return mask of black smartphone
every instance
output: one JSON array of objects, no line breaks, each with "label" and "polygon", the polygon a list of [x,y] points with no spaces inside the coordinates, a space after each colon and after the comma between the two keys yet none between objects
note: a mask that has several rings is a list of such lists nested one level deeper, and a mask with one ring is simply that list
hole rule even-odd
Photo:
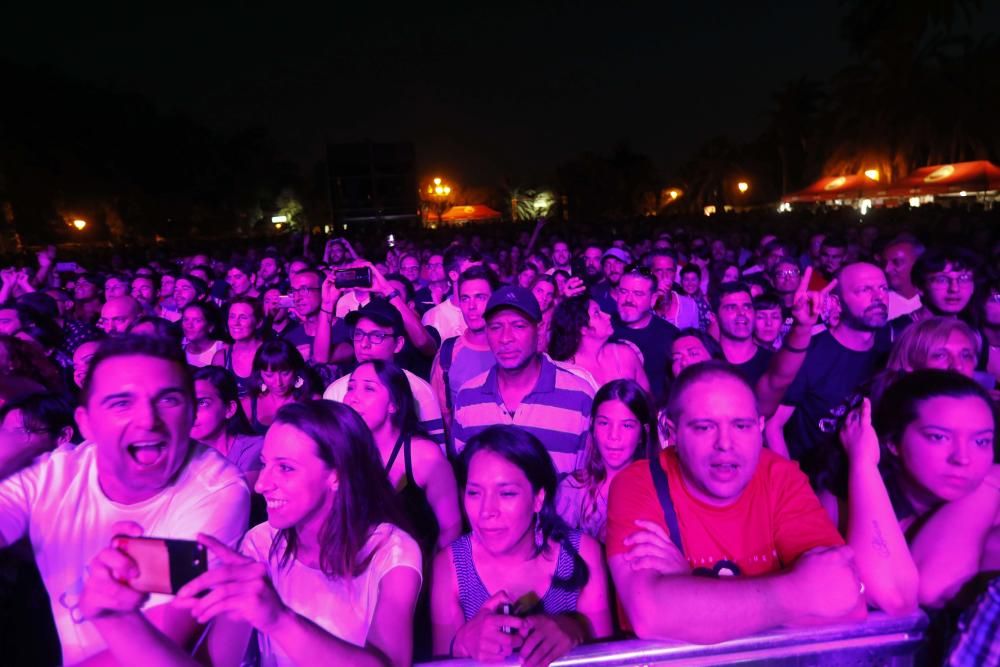
[{"label": "black smartphone", "polygon": [[334,273],[334,282],[336,287],[340,289],[353,288],[370,288],[372,285],[372,274],[369,267],[357,267],[355,268],[337,269]]},{"label": "black smartphone", "polygon": [[136,537],[117,535],[112,540],[112,546],[129,555],[139,568],[139,576],[129,581],[129,585],[136,590],[152,593],[176,594],[179,589],[206,571],[208,566],[207,551],[205,546],[195,541],[146,537]]}]

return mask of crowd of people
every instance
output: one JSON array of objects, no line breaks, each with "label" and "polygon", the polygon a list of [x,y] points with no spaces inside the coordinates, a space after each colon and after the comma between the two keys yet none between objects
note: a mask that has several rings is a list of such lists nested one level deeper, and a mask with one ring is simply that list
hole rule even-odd
[{"label": "crowd of people", "polygon": [[[935,628],[926,656],[955,664],[997,664],[994,632],[1000,619],[1000,477],[996,444],[1000,367],[1000,234],[970,224],[947,237],[900,217],[888,226],[818,218],[792,230],[768,217],[748,229],[663,227],[564,231],[474,228],[391,244],[335,238],[226,252],[160,253],[87,265],[59,261],[53,247],[0,274],[0,642],[7,664],[238,665],[402,665],[443,656],[495,662],[517,654],[522,665],[543,667],[585,642],[633,636],[710,644],[784,626],[860,622],[871,609],[902,616],[925,608]],[[209,567],[172,594],[144,592],[140,564],[121,543],[122,536],[195,540],[207,549]]]}]

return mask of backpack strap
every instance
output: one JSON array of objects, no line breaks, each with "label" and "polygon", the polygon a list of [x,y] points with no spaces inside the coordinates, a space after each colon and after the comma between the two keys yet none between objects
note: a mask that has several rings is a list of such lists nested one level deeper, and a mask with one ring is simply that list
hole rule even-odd
[{"label": "backpack strap", "polygon": [[458,336],[446,339],[441,346],[439,356],[439,361],[442,373],[446,396],[446,406],[449,413],[453,411],[453,402],[449,372],[452,365],[455,346]]},{"label": "backpack strap", "polygon": [[660,462],[660,456],[654,456],[648,459],[653,483],[662,508],[664,513],[666,523],[670,533],[670,538],[682,553],[684,553],[678,521],[670,493],[667,475]]}]

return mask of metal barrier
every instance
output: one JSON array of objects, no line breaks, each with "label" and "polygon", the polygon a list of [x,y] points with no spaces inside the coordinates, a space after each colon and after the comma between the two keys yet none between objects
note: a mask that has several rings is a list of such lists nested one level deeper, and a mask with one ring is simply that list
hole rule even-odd
[{"label": "metal barrier", "polygon": [[[865,622],[857,624],[800,628],[785,628],[711,645],[696,645],[670,641],[628,640],[590,644],[578,647],[565,657],[551,664],[555,667],[572,667],[595,665],[610,667],[668,665],[759,665],[840,667],[850,665],[885,665],[900,667],[912,665],[916,651],[923,641],[928,618],[921,612],[902,617],[892,617],[880,612],[872,612]],[[440,667],[458,667],[480,664],[466,659],[453,659],[424,664]],[[519,664],[515,656],[503,664]]]}]

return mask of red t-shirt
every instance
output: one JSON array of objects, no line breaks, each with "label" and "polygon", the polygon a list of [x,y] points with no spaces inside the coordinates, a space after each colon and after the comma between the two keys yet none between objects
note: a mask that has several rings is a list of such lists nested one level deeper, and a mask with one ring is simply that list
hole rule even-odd
[{"label": "red t-shirt", "polygon": [[[757,468],[747,487],[734,503],[723,508],[707,505],[691,495],[681,475],[676,449],[671,447],[661,452],[660,460],[666,472],[686,558],[693,569],[704,568],[711,571],[723,560],[739,567],[738,574],[753,576],[771,573],[788,567],[804,552],[815,547],[842,546],[844,542],[796,464],[766,449],[761,452]],[[634,522],[639,519],[652,521],[669,531],[652,479],[648,461],[638,461],[619,473],[612,482],[609,494],[606,548],[608,558],[628,552],[624,539],[639,529]]]}]

